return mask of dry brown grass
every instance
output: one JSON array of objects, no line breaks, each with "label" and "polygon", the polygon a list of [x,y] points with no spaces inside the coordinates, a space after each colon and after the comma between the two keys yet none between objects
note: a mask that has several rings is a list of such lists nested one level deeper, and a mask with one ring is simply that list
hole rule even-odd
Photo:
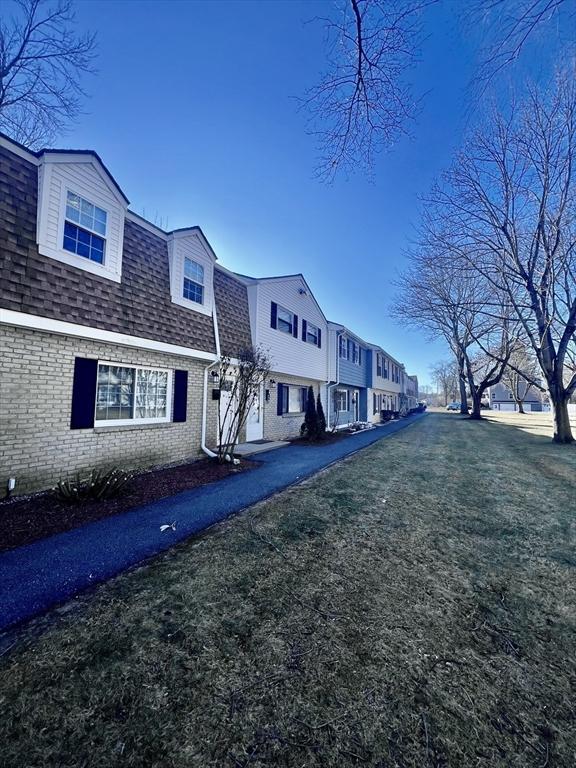
[{"label": "dry brown grass", "polygon": [[248,768],[259,766],[371,766],[375,768],[430,766],[572,767],[576,756],[576,598],[574,536],[576,497],[576,448],[560,446],[497,421],[474,422],[449,414],[431,414],[410,428],[236,518],[210,533],[103,587],[77,611],[59,619],[39,637],[30,637],[3,658],[0,673],[2,766],[182,766]]}]

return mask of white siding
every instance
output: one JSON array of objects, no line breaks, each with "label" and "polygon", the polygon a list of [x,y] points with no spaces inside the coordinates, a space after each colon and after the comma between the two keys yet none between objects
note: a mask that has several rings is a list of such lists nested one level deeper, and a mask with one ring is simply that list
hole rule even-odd
[{"label": "white siding", "polygon": [[[293,376],[299,376],[320,381],[326,381],[328,377],[328,340],[327,325],[323,316],[304,281],[300,277],[296,277],[272,279],[257,281],[248,285],[249,306],[255,344],[268,352],[272,360],[272,368],[275,372]],[[298,339],[272,327],[270,322],[272,302],[298,315]],[[302,340],[302,322],[303,318],[321,329],[321,349]]]},{"label": "white siding", "polygon": [[[121,277],[124,224],[126,206],[108,180],[93,161],[87,160],[83,162],[64,162],[48,161],[39,165],[39,197],[37,235],[40,253],[80,268],[119,282]],[[65,250],[62,248],[67,191],[76,193],[106,211],[107,215],[105,257],[105,263],[101,265]]]},{"label": "white siding", "polygon": [[[393,382],[391,378],[392,372],[392,364],[401,366],[384,353],[374,349],[372,357],[373,374],[372,379],[374,389],[385,392],[389,394],[396,394],[402,392],[402,387],[400,383]],[[383,355],[387,362],[387,367],[389,374],[389,378],[385,378],[377,375],[377,354]]]},{"label": "white siding", "polygon": [[[212,315],[213,305],[213,279],[214,259],[202,241],[198,232],[178,232],[173,234],[168,242],[168,249],[170,265],[171,297],[174,303],[208,315]],[[204,303],[202,304],[184,298],[183,293],[184,259],[188,257],[204,267]]]}]

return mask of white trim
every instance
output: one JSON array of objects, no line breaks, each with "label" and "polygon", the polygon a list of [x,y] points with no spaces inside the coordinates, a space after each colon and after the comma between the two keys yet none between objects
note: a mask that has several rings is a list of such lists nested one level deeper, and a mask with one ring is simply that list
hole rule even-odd
[{"label": "white trim", "polygon": [[0,309],[0,324],[10,325],[64,335],[73,336],[101,342],[161,352],[208,361],[215,361],[218,357],[213,353],[145,338],[132,336],[77,324],[5,309]]},{"label": "white trim", "polygon": [[[173,403],[172,402],[174,370],[170,368],[149,366],[144,366],[98,359],[98,370],[101,365],[105,365],[125,368],[133,370],[144,370],[160,372],[165,372],[168,374],[166,396],[166,416],[157,418],[142,418],[118,419],[98,420],[96,416],[97,408],[97,398],[95,403],[94,418],[94,428],[137,425],[143,425],[172,422]],[[134,393],[133,412],[135,412],[136,405],[135,398],[137,375],[134,381]],[[98,371],[97,373],[97,388],[98,386]]]},{"label": "white trim", "polygon": [[0,135],[0,147],[4,148],[16,155],[26,160],[35,165],[39,165],[41,161],[35,154],[34,152],[27,150],[23,147],[13,142],[8,138]]}]

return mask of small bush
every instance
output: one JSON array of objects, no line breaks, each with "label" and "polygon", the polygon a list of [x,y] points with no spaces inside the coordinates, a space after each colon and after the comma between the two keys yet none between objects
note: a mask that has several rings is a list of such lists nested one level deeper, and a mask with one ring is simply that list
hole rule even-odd
[{"label": "small bush", "polygon": [[93,469],[87,478],[82,479],[79,474],[74,479],[60,480],[53,490],[59,500],[71,503],[77,503],[88,499],[101,500],[115,498],[121,493],[132,478],[132,474],[117,468],[106,471]]}]

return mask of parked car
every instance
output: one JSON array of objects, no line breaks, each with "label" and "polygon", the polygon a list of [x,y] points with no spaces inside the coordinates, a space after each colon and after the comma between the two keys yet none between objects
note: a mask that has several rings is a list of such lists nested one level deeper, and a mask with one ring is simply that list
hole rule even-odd
[{"label": "parked car", "polygon": [[459,411],[461,410],[461,406],[460,402],[451,402],[446,406],[446,410],[449,411]]}]

